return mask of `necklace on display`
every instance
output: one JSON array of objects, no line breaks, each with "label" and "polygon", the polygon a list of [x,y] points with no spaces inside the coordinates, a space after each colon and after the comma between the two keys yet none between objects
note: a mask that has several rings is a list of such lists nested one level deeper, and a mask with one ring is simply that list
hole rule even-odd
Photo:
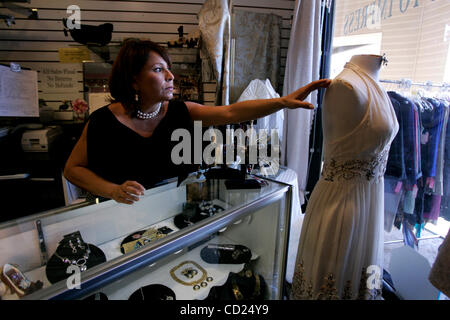
[{"label": "necklace on display", "polygon": [[160,102],[156,110],[150,113],[146,113],[139,110],[137,110],[136,118],[144,120],[151,119],[152,119],[156,117],[159,113],[162,106],[162,102]]},{"label": "necklace on display", "polygon": [[55,256],[59,258],[62,262],[66,264],[77,265],[80,269],[81,272],[88,270],[86,264],[89,257],[90,253],[91,252],[88,244],[85,245],[87,245],[87,249],[82,258],[78,259],[74,259],[64,258],[60,256],[57,252],[55,252]]}]

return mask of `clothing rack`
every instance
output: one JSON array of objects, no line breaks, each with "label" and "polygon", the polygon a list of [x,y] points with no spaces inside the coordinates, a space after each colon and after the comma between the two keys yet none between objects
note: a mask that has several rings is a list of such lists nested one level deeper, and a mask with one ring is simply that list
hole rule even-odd
[{"label": "clothing rack", "polygon": [[450,85],[449,83],[435,84],[433,82],[429,81],[421,83],[422,82],[413,82],[408,79],[394,80],[381,79],[383,80],[379,80],[379,82],[386,83],[397,84],[402,86],[408,88],[414,85],[415,86],[420,86],[430,88],[437,88],[450,89]]},{"label": "clothing rack", "polygon": [[[417,238],[417,242],[418,241],[433,239],[439,238],[444,239],[446,239],[441,235],[437,235],[436,233],[436,235],[424,237],[421,237]],[[393,240],[389,241],[385,241],[384,244],[395,244],[404,242],[404,240]],[[428,231],[432,233],[435,233],[431,231],[425,228]]]},{"label": "clothing rack", "polygon": [[[378,81],[382,83],[397,84],[402,88],[411,88],[411,86],[417,86],[424,87],[428,89],[435,88],[441,88],[443,91],[450,90],[450,83],[436,84],[430,81],[422,82],[413,82],[409,79],[405,79],[398,80],[392,80],[382,79]],[[420,237],[417,238],[417,242],[424,240],[436,239],[437,238],[444,239],[444,236],[432,231],[424,226],[424,230],[434,234],[430,236]],[[389,241],[384,241],[384,244],[395,244],[404,242],[404,240],[393,240]]]}]

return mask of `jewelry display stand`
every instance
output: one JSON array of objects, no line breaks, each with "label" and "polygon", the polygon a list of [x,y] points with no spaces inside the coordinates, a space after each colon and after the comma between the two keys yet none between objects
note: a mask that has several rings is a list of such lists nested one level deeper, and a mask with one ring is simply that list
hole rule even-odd
[{"label": "jewelry display stand", "polygon": [[[65,263],[59,259],[55,253],[49,260],[45,268],[46,278],[50,283],[55,283],[62,280],[66,279],[71,275],[67,273],[67,269],[70,264]],[[91,268],[104,262],[106,262],[106,257],[102,250],[92,244],[89,244],[90,252],[89,257],[85,261],[85,265],[87,269]]]},{"label": "jewelry display stand", "polygon": [[176,296],[174,292],[169,288],[165,286],[157,284],[153,284],[141,288],[136,291],[130,296],[129,300],[135,301],[152,300],[158,301],[159,300],[176,300]]}]

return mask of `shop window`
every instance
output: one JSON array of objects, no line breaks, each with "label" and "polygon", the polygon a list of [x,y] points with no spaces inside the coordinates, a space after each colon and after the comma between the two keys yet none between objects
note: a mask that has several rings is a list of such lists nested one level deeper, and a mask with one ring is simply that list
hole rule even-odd
[{"label": "shop window", "polygon": [[380,79],[388,79],[395,80],[405,78],[415,82],[423,82],[430,81],[434,83],[450,82],[450,74],[449,46],[450,42],[450,3],[446,0],[341,0],[336,2],[333,48],[332,71],[342,69],[344,63],[354,54],[386,54],[390,64],[381,71]]}]

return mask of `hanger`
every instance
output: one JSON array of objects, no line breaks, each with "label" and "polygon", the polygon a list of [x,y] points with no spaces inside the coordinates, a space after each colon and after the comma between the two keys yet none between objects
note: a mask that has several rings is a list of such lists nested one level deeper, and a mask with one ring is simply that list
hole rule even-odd
[{"label": "hanger", "polygon": [[439,91],[439,92],[436,93],[436,98],[447,107],[449,107],[450,103],[450,94],[449,96],[450,84],[448,83],[442,83],[442,85]]},{"label": "hanger", "polygon": [[423,102],[421,98],[423,96],[421,96],[422,94],[420,90],[416,91],[415,90],[412,94],[411,99],[418,107],[421,112],[424,112],[426,109],[427,111],[428,106],[426,106]]},{"label": "hanger", "polygon": [[410,79],[402,78],[400,81],[399,87],[400,87],[402,94],[403,95],[408,98],[410,98],[412,97],[411,90],[412,82]]},{"label": "hanger", "polygon": [[420,98],[425,108],[425,110],[429,111],[433,111],[434,108],[433,104],[427,100],[431,98],[427,96],[426,97],[425,92],[421,91],[421,95]]}]

